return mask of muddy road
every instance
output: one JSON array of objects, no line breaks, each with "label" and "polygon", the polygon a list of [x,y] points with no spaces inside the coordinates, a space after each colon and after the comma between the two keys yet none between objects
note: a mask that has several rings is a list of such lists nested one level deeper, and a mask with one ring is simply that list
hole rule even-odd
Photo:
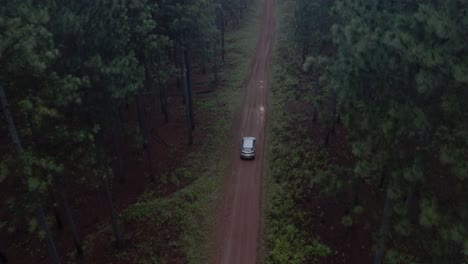
[{"label": "muddy road", "polygon": [[[218,223],[216,242],[215,263],[240,263],[245,264],[258,262],[259,238],[261,210],[261,193],[263,157],[268,90],[269,86],[269,73],[272,60],[272,52],[275,30],[275,0],[264,0],[260,33],[258,37],[249,72],[245,82],[245,96],[241,116],[239,122],[235,127],[239,129],[237,140],[233,150],[235,154],[231,165],[231,169],[225,177],[225,196]],[[240,139],[245,136],[252,136],[257,138],[256,157],[254,161],[245,161],[240,159]]]}]

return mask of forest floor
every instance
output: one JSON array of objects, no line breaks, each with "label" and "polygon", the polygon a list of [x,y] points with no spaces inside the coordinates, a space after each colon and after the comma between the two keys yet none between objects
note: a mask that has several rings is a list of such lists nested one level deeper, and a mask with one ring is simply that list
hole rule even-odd
[{"label": "forest floor", "polygon": [[[227,24],[226,45],[226,60],[219,72],[219,84],[213,84],[213,73],[202,74],[199,66],[194,63],[193,72],[193,91],[195,127],[192,146],[188,145],[184,106],[181,95],[174,80],[168,87],[169,122],[165,123],[157,98],[146,98],[148,120],[151,130],[151,146],[154,151],[157,183],[150,182],[146,157],[137,144],[127,135],[122,135],[121,139],[125,146],[125,184],[114,178],[111,184],[114,205],[119,215],[119,223],[124,239],[124,248],[118,251],[113,245],[114,238],[110,222],[110,213],[102,190],[97,182],[93,185],[84,185],[77,179],[69,179],[65,186],[83,244],[84,255],[79,257],[75,254],[70,228],[66,221],[63,207],[58,200],[58,211],[64,227],[59,230],[53,216],[52,199],[48,203],[47,211],[56,246],[62,261],[66,263],[206,263],[213,253],[215,217],[221,200],[224,173],[232,156],[231,148],[232,124],[240,112],[245,78],[258,34],[259,10],[255,5],[249,8],[237,27],[232,24]],[[0,235],[0,246],[10,263],[51,263],[44,241],[35,234],[31,234],[25,221],[25,228],[9,232],[2,229]],[[136,134],[138,125],[135,105],[130,104],[124,113],[126,130]],[[12,194],[18,189],[5,183],[0,186],[0,199]],[[6,219],[5,211],[1,210],[1,220]]]},{"label": "forest floor", "polygon": [[272,68],[273,76],[271,84],[270,115],[268,123],[265,151],[269,165],[263,176],[263,189],[264,193],[262,213],[262,238],[260,262],[265,263],[280,263],[361,264],[372,263],[374,237],[373,233],[377,228],[378,219],[383,201],[382,195],[374,191],[369,184],[363,181],[352,183],[349,176],[353,171],[355,162],[349,142],[346,128],[343,123],[337,122],[328,145],[324,145],[328,127],[326,109],[319,108],[318,118],[314,122],[313,86],[310,74],[304,72],[302,58],[290,40],[293,30],[287,20],[293,17],[293,10],[286,1],[278,1],[277,8],[278,29]]}]

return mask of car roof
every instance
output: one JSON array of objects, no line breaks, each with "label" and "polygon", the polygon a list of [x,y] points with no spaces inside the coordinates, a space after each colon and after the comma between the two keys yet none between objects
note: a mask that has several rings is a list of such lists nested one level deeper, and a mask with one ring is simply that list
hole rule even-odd
[{"label": "car roof", "polygon": [[253,137],[244,137],[243,140],[243,147],[248,148],[253,148],[254,142],[255,142],[255,138]]}]

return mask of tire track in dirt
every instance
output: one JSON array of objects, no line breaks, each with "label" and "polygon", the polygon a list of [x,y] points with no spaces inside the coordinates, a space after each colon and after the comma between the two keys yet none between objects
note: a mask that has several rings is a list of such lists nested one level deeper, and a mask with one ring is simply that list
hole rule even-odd
[{"label": "tire track in dirt", "polygon": [[245,95],[239,126],[238,139],[244,136],[253,136],[257,138],[256,155],[256,161],[242,161],[239,156],[239,144],[234,145],[235,154],[231,165],[231,169],[226,176],[224,201],[221,215],[218,219],[215,254],[215,263],[258,263],[259,240],[261,209],[261,183],[266,117],[269,73],[272,60],[272,52],[275,29],[275,0],[264,0],[263,13],[260,34],[257,41],[248,76],[246,80]]}]

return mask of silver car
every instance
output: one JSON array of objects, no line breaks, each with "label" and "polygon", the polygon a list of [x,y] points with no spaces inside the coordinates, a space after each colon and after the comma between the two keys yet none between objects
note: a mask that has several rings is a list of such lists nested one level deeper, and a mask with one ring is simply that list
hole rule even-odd
[{"label": "silver car", "polygon": [[244,137],[241,142],[241,153],[240,155],[242,159],[255,159],[255,151],[256,139],[253,137]]}]

